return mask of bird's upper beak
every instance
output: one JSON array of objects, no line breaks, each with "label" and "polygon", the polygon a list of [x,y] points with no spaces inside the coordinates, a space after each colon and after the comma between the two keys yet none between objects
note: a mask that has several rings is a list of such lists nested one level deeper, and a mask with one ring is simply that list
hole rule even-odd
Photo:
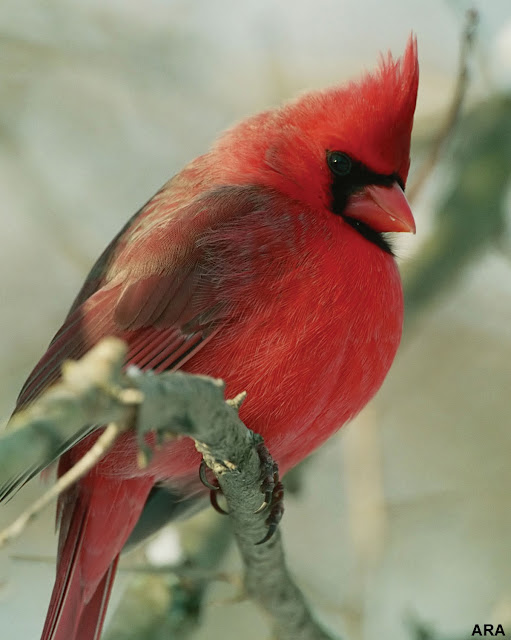
[{"label": "bird's upper beak", "polygon": [[390,186],[373,185],[367,186],[361,191],[350,198],[345,211],[346,216],[365,223],[376,232],[416,232],[416,226],[411,210],[404,193],[396,181]]}]

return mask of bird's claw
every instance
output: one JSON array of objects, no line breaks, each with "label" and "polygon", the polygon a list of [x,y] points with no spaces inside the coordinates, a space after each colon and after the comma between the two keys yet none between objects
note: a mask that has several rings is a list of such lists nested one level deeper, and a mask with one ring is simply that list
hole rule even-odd
[{"label": "bird's claw", "polygon": [[[270,508],[269,514],[265,522],[268,527],[267,534],[255,544],[259,545],[265,543],[271,538],[277,529],[283,515],[284,511],[283,499],[284,495],[284,488],[279,478],[278,466],[273,460],[266,446],[261,442],[257,447],[257,451],[261,465],[261,492],[264,493],[264,499],[260,507],[253,513],[258,514]],[[203,458],[199,468],[199,478],[201,482],[210,492],[210,500],[211,504],[216,511],[223,515],[228,515],[228,512],[221,507],[218,502],[218,496],[221,490],[217,479],[209,480],[207,476],[207,467]]]},{"label": "bird's claw", "polygon": [[260,507],[254,512],[257,514],[265,510],[273,500],[273,493],[277,484],[279,483],[279,475],[278,466],[273,460],[264,442],[260,442],[257,447],[257,452],[260,460],[261,468],[261,492],[265,495],[264,500]]},{"label": "bird's claw", "polygon": [[223,515],[229,515],[228,511],[225,510],[219,505],[218,500],[218,492],[220,489],[219,485],[215,488],[210,490],[210,500],[211,504],[215,510],[219,513]]},{"label": "bird's claw", "polygon": [[282,483],[279,478],[279,473],[278,466],[274,461],[264,443],[262,442],[258,445],[257,450],[261,463],[261,491],[265,496],[262,504],[254,513],[260,513],[270,507],[269,514],[265,522],[268,527],[267,533],[261,540],[256,543],[258,545],[263,544],[269,540],[276,531],[284,513],[284,488]]},{"label": "bird's claw", "polygon": [[221,507],[218,502],[218,492],[221,492],[221,490],[217,479],[209,480],[207,476],[207,466],[203,458],[199,468],[199,478],[201,482],[210,492],[210,500],[211,504],[215,510],[219,513],[223,515],[228,515],[228,512]]},{"label": "bird's claw", "polygon": [[265,522],[268,527],[266,535],[259,541],[255,544],[258,545],[263,544],[269,540],[276,531],[284,513],[284,505],[283,501],[284,495],[284,489],[283,484],[279,481],[275,486],[270,504],[271,508],[270,512]]},{"label": "bird's claw", "polygon": [[200,464],[199,471],[199,476],[200,480],[204,486],[212,491],[217,492],[220,488],[218,482],[215,477],[213,482],[209,481],[207,477],[207,466],[204,459],[202,459]]}]

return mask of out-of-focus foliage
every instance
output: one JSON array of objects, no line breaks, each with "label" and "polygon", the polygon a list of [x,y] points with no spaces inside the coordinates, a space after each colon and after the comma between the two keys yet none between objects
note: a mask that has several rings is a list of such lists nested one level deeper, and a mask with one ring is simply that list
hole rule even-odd
[{"label": "out-of-focus foliage", "polygon": [[490,248],[495,249],[503,240],[503,235],[507,227],[505,198],[511,179],[511,96],[494,96],[477,105],[466,114],[456,128],[454,151],[446,155],[437,170],[448,173],[449,188],[438,200],[434,218],[434,230],[420,252],[410,263],[405,271],[406,308],[410,318],[419,311],[425,303],[454,283],[462,268],[480,257]]},{"label": "out-of-focus foliage", "polygon": [[203,513],[192,522],[184,523],[181,529],[185,559],[177,567],[178,577],[171,571],[150,575],[143,574],[132,579],[112,622],[105,634],[104,640],[167,640],[172,637],[184,640],[192,636],[202,622],[202,610],[205,591],[211,582],[223,578],[217,569],[231,541],[225,522],[220,520],[216,513]]}]

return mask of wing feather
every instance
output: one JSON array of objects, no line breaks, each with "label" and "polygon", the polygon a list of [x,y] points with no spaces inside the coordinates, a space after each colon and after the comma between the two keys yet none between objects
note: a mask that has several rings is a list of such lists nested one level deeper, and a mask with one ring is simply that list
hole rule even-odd
[{"label": "wing feather", "polygon": [[[218,286],[215,278],[205,266],[204,237],[225,222],[261,207],[261,193],[254,187],[221,187],[194,199],[188,205],[166,210],[162,191],[139,212],[107,248],[91,271],[68,316],[47,350],[28,378],[19,395],[16,412],[28,405],[47,387],[58,380],[63,360],[80,358],[103,337],[113,335],[127,341],[129,351],[126,363],[159,372],[180,367],[215,337],[225,324],[230,302]],[[36,467],[21,469],[18,475],[0,488],[0,499],[10,494],[64,453],[91,431],[91,427],[58,444],[54,452]]]}]

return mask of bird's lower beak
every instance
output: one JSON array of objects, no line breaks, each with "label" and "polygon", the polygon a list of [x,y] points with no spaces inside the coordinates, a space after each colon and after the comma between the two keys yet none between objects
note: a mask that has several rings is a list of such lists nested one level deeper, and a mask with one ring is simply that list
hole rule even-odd
[{"label": "bird's lower beak", "polygon": [[351,197],[345,210],[346,217],[361,221],[377,232],[416,232],[416,225],[410,207],[403,191],[396,181],[392,186],[371,185],[366,187],[360,192]]}]

